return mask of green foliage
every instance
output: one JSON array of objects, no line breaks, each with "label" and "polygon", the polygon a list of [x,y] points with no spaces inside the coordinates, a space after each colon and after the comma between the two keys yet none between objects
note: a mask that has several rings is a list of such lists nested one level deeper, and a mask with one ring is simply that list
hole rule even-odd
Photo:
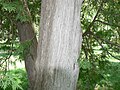
[{"label": "green foliage", "polygon": [[16,69],[18,70],[13,70],[9,71],[4,74],[2,71],[0,74],[1,77],[0,82],[0,90],[27,90],[28,85],[27,80],[26,72],[25,71],[21,69]]},{"label": "green foliage", "polygon": [[114,61],[120,60],[120,19],[119,21],[120,14],[117,13],[120,13],[119,7],[120,9],[120,4],[118,0],[84,0],[81,13],[81,24],[83,31],[83,42],[81,55],[80,60],[80,74],[78,84],[79,89],[82,90],[93,90],[96,88],[94,87],[99,87],[100,90],[104,90],[104,88],[107,88],[107,90],[119,90],[120,88],[119,84],[118,84],[120,80],[119,73],[120,68],[118,68],[120,64],[119,62],[115,63]]},{"label": "green foliage", "polygon": [[[83,58],[91,60],[97,60],[106,58],[113,57],[118,60],[120,60],[120,53],[119,55],[120,47],[120,37],[119,28],[120,30],[119,19],[120,15],[117,13],[120,13],[119,9],[118,11],[119,5],[120,4],[116,1],[111,0],[104,2],[104,0],[85,0],[83,4],[81,15],[82,16],[81,21],[83,32],[83,45],[82,49],[83,51],[83,55],[86,56],[81,58]],[[95,50],[99,51],[98,50],[102,52],[102,53],[98,55],[98,54],[94,53],[97,51]],[[113,15],[117,15],[116,17]],[[97,49],[93,49],[96,47]],[[100,49],[99,47],[100,45]]]},{"label": "green foliage", "polygon": [[[26,12],[23,5],[22,4],[19,0],[12,1],[8,1],[4,0],[0,2],[1,6],[2,6],[1,9],[2,10],[4,14],[7,14],[4,12],[8,12],[9,16],[10,14],[12,18],[13,16],[12,20],[14,17],[14,21],[15,19],[18,20],[19,20],[23,22],[28,21],[29,21],[29,17]],[[8,18],[9,18],[7,15],[4,15]]]},{"label": "green foliage", "polygon": [[91,65],[92,66],[89,61],[85,60],[83,61],[81,61],[80,64],[80,68],[85,69],[89,69],[87,70],[91,69]]},{"label": "green foliage", "polygon": [[[78,87],[80,90],[84,90],[88,89],[90,90],[94,90],[94,89],[96,86],[97,84],[97,88],[98,86],[100,90],[103,90],[103,88],[107,88],[107,90],[119,90],[120,88],[120,75],[119,77],[120,71],[120,63],[118,62],[110,62],[102,61],[97,63],[95,62],[96,63],[91,62],[93,63],[88,62],[86,62],[90,64],[87,64],[88,65],[89,65],[87,69],[86,66],[87,68],[86,64],[85,65],[86,61],[81,61],[80,64],[81,65],[80,70],[80,76],[78,82]],[[90,69],[89,67],[90,65]]]},{"label": "green foliage", "polygon": [[2,9],[9,12],[15,12],[16,10],[16,3],[15,2],[11,3],[10,1],[9,3],[7,2],[8,3],[5,2],[0,3],[2,4]]},{"label": "green foliage", "polygon": [[[29,44],[30,46],[30,41],[26,41],[26,42],[20,44],[18,36],[18,31],[16,27],[16,22],[20,21],[23,22],[30,22],[30,21],[36,24],[40,23],[39,22],[40,17],[39,19],[40,6],[41,2],[39,0],[31,1],[31,0],[27,2],[29,10],[31,14],[31,18],[28,14],[25,8],[24,3],[20,0],[0,0],[0,66],[1,70],[4,70],[9,67],[9,63],[15,64],[15,61],[11,61],[10,58],[12,56],[13,56],[19,60],[24,60],[24,57],[29,50],[28,51]],[[35,10],[36,9],[38,10]],[[17,58],[18,57],[20,58]]]},{"label": "green foliage", "polygon": [[12,55],[18,55],[20,60],[24,60],[24,56],[25,58],[26,53],[29,53],[29,49],[32,43],[32,40],[28,40],[24,42],[19,44],[16,48],[16,52]]}]

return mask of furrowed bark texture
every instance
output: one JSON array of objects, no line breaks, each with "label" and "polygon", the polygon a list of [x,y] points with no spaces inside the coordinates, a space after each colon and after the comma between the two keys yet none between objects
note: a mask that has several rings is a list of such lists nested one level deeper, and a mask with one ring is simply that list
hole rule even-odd
[{"label": "furrowed bark texture", "polygon": [[42,0],[41,15],[40,31],[40,35],[39,39],[37,56],[38,56],[35,64],[36,64],[37,75],[34,90],[75,90],[79,72],[79,68],[78,65],[77,60],[79,56],[82,40],[82,35],[80,27],[80,11],[82,0]]},{"label": "furrowed bark texture", "polygon": [[23,43],[24,43],[29,40],[31,41],[31,45],[29,47],[28,46],[26,50],[27,50],[25,54],[25,58],[24,56],[25,60],[25,67],[28,75],[29,85],[29,90],[33,90],[33,89],[35,82],[35,76],[36,72],[35,67],[35,63],[37,55],[37,40],[35,34],[34,29],[31,23],[27,22],[21,23],[23,22],[17,22],[18,33],[19,39],[20,37],[20,42]]}]

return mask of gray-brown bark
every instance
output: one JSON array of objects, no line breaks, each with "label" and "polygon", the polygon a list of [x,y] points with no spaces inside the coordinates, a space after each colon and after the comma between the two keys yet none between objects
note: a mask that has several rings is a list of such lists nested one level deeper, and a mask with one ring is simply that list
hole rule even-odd
[{"label": "gray-brown bark", "polygon": [[77,60],[79,56],[82,40],[82,35],[80,27],[80,11],[82,0],[42,0],[41,15],[40,34],[38,46],[38,51],[37,55],[36,64],[37,76],[35,85],[34,90],[75,90],[79,72],[79,68],[78,65]]},{"label": "gray-brown bark", "polygon": [[20,37],[20,42],[23,43],[24,43],[29,40],[30,40],[31,44],[29,47],[27,47],[24,59],[25,59],[25,67],[28,75],[29,85],[29,90],[33,90],[33,89],[35,82],[35,76],[36,72],[35,67],[35,63],[37,55],[37,40],[35,34],[34,29],[31,23],[27,22],[17,22],[18,33],[19,39]]},{"label": "gray-brown bark", "polygon": [[31,22],[32,22],[31,14],[28,7],[27,2],[27,0],[20,0],[23,5],[26,12],[30,20],[29,22],[25,21],[27,22],[17,22],[18,33],[19,39],[20,37],[20,42],[23,43],[29,40],[31,41],[31,44],[28,48],[27,46],[27,51],[26,51],[24,59],[25,59],[25,66],[27,73],[29,82],[29,86],[28,90],[33,90],[35,82],[36,72],[35,67],[35,63],[37,55],[37,41],[33,26]]}]

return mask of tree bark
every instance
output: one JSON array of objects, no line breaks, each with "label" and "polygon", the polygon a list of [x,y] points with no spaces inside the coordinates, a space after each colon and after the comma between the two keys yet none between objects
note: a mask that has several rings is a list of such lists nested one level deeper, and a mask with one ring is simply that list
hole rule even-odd
[{"label": "tree bark", "polygon": [[82,4],[82,0],[42,0],[41,15],[40,31],[40,35],[39,39],[36,63],[35,62],[36,65],[37,75],[34,90],[75,90],[79,72],[79,67],[77,61],[78,58],[80,53],[80,50],[82,42],[82,35],[80,25],[80,9]]},{"label": "tree bark", "polygon": [[28,90],[33,90],[35,83],[36,72],[35,65],[36,60],[37,56],[37,40],[34,30],[32,23],[32,20],[30,11],[27,4],[27,0],[20,0],[23,5],[27,15],[28,15],[29,19],[30,19],[29,22],[25,21],[27,22],[22,22],[18,21],[17,23],[18,35],[20,39],[20,42],[23,43],[24,43],[29,40],[31,41],[31,44],[28,48],[27,46],[27,51],[26,51],[24,59],[25,59],[25,67],[27,72],[29,85]]},{"label": "tree bark", "polygon": [[36,71],[35,68],[35,63],[37,55],[37,41],[33,26],[32,25],[31,23],[27,22],[17,22],[18,33],[19,39],[20,37],[20,42],[23,43],[24,43],[29,40],[30,40],[31,44],[29,47],[27,47],[24,59],[25,59],[25,67],[27,72],[29,84],[29,90],[33,90],[33,89],[35,82]]}]

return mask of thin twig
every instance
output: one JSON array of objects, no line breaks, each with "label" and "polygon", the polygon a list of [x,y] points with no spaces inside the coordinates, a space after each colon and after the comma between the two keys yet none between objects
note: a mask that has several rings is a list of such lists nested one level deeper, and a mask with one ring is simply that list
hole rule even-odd
[{"label": "thin twig", "polygon": [[[106,50],[109,55],[118,60],[120,60],[120,58],[118,58],[113,55],[106,49],[104,47],[102,44],[102,43],[99,42],[99,40],[104,41],[106,41],[101,38],[97,38],[99,37],[95,35],[91,32],[94,38],[104,50]],[[113,43],[112,42],[112,44],[113,44]]]},{"label": "thin twig", "polygon": [[120,28],[120,26],[119,25],[107,23],[100,20],[95,20],[95,22],[99,22],[104,24],[107,25],[111,26],[118,27]]}]

